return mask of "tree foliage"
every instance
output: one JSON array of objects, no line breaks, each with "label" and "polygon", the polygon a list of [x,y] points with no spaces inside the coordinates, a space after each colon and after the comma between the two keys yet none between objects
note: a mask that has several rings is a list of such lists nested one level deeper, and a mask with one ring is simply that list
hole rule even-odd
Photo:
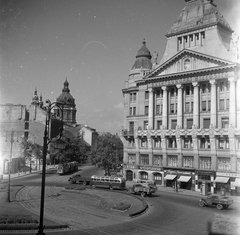
[{"label": "tree foliage", "polygon": [[20,145],[21,147],[21,157],[23,160],[23,167],[25,167],[25,164],[28,163],[29,163],[30,171],[31,173],[31,162],[33,157],[39,160],[42,159],[42,154],[43,150],[42,146],[38,145],[39,144],[34,143],[26,138],[23,138]]},{"label": "tree foliage", "polygon": [[105,171],[106,176],[107,175],[111,175],[111,171],[117,172],[117,170],[121,165],[123,161],[123,145],[119,137],[110,133],[104,133],[101,135],[99,135],[96,141],[92,147],[90,155],[90,160],[93,165],[97,165],[98,167],[102,167]]}]

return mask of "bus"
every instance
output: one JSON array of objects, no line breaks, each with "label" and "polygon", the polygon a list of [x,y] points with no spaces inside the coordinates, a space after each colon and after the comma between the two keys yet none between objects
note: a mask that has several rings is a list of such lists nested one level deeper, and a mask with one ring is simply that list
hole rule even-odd
[{"label": "bus", "polygon": [[64,164],[59,164],[57,169],[57,173],[60,175],[76,171],[78,170],[78,162],[74,161],[73,162],[63,163]]},{"label": "bus", "polygon": [[92,188],[100,187],[105,188],[109,188],[110,190],[117,189],[126,189],[126,182],[125,178],[121,177],[111,176],[99,176],[93,175],[92,177],[91,175],[91,180],[90,185],[91,183]]}]

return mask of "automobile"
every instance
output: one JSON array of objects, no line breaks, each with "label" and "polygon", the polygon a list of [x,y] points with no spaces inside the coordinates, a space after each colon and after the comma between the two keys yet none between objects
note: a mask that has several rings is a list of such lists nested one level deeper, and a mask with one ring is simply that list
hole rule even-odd
[{"label": "automobile", "polygon": [[89,185],[91,180],[91,178],[89,177],[83,177],[79,174],[74,174],[76,175],[72,175],[68,180],[68,181],[70,184],[81,183],[84,185]]},{"label": "automobile", "polygon": [[214,195],[209,195],[205,198],[203,198],[198,201],[200,202],[198,202],[201,207],[208,206],[216,206],[218,210],[227,209],[232,203],[233,205],[233,200],[228,198],[229,197],[224,196]]},{"label": "automobile", "polygon": [[146,195],[150,196],[157,191],[157,187],[155,182],[147,181],[142,183],[137,183],[133,184],[129,189],[128,187],[128,193],[135,194],[139,194],[143,197],[147,196]]}]

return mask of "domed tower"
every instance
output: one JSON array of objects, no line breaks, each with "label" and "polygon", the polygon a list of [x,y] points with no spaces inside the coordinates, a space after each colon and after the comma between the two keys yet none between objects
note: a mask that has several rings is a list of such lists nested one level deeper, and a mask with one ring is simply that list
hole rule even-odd
[{"label": "domed tower", "polygon": [[34,105],[39,105],[39,98],[37,94],[37,88],[35,88],[34,95],[33,95],[31,104]]},{"label": "domed tower", "polygon": [[[68,124],[72,124],[72,125],[76,124],[76,114],[77,110],[76,109],[75,100],[70,93],[69,84],[66,77],[66,81],[64,82],[64,86],[61,93],[56,100],[57,102],[62,103],[64,104],[63,113],[63,122]],[[54,112],[58,118],[60,116],[61,112],[58,108],[54,109]]]},{"label": "domed tower", "polygon": [[126,85],[129,87],[135,86],[135,81],[140,79],[149,72],[152,68],[152,64],[151,59],[152,57],[150,52],[146,46],[146,43],[145,38],[142,43],[142,46],[137,53],[135,62],[134,63],[131,69],[129,76],[128,81]]}]

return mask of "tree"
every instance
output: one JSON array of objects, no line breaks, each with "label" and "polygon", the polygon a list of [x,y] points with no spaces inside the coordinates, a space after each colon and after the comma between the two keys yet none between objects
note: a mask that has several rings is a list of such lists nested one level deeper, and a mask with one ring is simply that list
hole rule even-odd
[{"label": "tree", "polygon": [[[34,143],[26,138],[23,138],[21,144],[21,156],[23,160],[23,167],[25,172],[26,162],[29,162],[29,170],[31,173],[32,167],[32,160],[33,156],[36,160],[39,160],[39,167],[40,165],[40,160],[42,157],[42,150],[43,150],[42,146],[38,145],[39,144]],[[20,168],[19,170],[21,170]],[[20,167],[21,169],[21,166]]]},{"label": "tree", "polygon": [[102,167],[105,171],[105,175],[111,175],[111,171],[117,172],[117,170],[121,165],[123,161],[123,145],[119,137],[110,133],[104,133],[101,135],[99,135],[96,141],[92,147],[90,154],[90,160],[93,165],[97,165],[98,167]]}]

